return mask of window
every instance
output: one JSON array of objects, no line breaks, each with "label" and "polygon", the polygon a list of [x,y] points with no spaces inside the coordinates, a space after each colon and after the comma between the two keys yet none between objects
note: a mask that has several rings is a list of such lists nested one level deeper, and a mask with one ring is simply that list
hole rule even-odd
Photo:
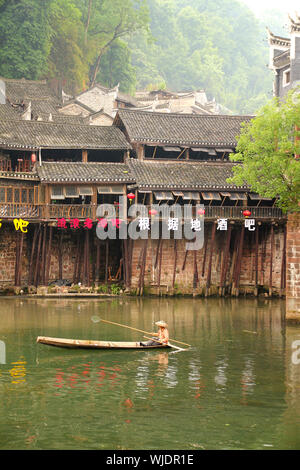
[{"label": "window", "polygon": [[290,69],[289,69],[283,72],[283,86],[286,86],[290,84],[290,80],[291,78],[290,73]]},{"label": "window", "polygon": [[97,188],[98,194],[123,194],[123,186],[121,185],[106,186],[102,185],[104,186],[98,186]]},{"label": "window", "polygon": [[51,199],[65,199],[64,188],[63,186],[52,186],[51,189]]},{"label": "window", "polygon": [[64,193],[66,198],[75,198],[79,197],[79,192],[77,187],[75,186],[71,186],[71,185],[69,186],[65,186],[64,189]]}]

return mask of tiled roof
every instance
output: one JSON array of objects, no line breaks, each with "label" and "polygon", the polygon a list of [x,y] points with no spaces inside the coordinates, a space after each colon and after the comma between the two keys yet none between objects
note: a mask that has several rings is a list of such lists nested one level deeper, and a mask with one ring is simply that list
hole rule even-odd
[{"label": "tiled roof", "polygon": [[33,81],[22,79],[19,80],[13,79],[0,78],[5,82],[6,90],[6,96],[10,103],[23,102],[28,103],[30,100],[33,114],[42,112],[47,113],[54,113],[60,104],[59,100],[49,86],[46,81]]},{"label": "tiled roof", "polygon": [[237,186],[227,183],[226,179],[233,176],[232,169],[235,163],[217,163],[195,162],[163,162],[139,161],[135,159],[130,159],[128,165],[139,189],[182,189],[190,190],[221,189],[245,189],[246,186],[237,187]]},{"label": "tiled roof", "polygon": [[130,183],[134,181],[129,168],[126,164],[120,163],[113,163],[91,162],[87,163],[77,162],[42,162],[41,166],[37,165],[37,172],[41,182],[69,182],[84,183],[88,182],[117,183]]},{"label": "tiled roof", "polygon": [[127,149],[131,147],[126,140],[124,135],[117,127],[111,126],[101,126],[79,125],[67,123],[59,124],[54,122],[32,121],[8,121],[0,120],[0,147],[26,149],[48,148],[69,149],[106,149],[110,150],[119,149]]},{"label": "tiled roof", "polygon": [[16,120],[20,119],[20,116],[17,110],[16,110],[9,104],[0,104],[0,119],[3,120]]},{"label": "tiled roof", "polygon": [[119,110],[114,122],[117,125],[124,125],[131,142],[174,144],[184,146],[191,146],[202,145],[215,147],[220,146],[236,146],[236,137],[240,134],[241,128],[241,124],[248,121],[253,117],[247,116],[217,115],[205,115],[147,112],[143,112],[135,110]]}]

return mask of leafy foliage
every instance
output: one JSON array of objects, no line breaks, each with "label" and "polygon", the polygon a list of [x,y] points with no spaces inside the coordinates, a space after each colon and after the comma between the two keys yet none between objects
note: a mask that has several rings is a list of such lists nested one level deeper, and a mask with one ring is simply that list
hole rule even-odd
[{"label": "leafy foliage", "polygon": [[280,104],[276,98],[272,100],[260,110],[257,116],[245,125],[239,138],[236,153],[230,155],[230,160],[243,163],[234,167],[234,176],[227,181],[238,185],[249,184],[252,190],[265,197],[278,197],[278,205],[284,210],[299,210],[300,178],[300,161],[294,157],[300,154],[300,106],[299,99],[300,93],[300,89],[290,92],[285,101]]},{"label": "leafy foliage", "polygon": [[[40,78],[55,78],[61,81],[65,89],[75,93],[98,81],[110,87],[119,83],[122,91],[134,94],[135,89],[165,87],[177,91],[204,89],[208,95],[235,113],[253,113],[271,96],[273,73],[267,69],[268,53],[265,26],[258,21],[246,6],[235,0],[0,0],[0,74],[7,77],[35,79]],[[272,18],[276,20],[276,14],[272,12]]]}]

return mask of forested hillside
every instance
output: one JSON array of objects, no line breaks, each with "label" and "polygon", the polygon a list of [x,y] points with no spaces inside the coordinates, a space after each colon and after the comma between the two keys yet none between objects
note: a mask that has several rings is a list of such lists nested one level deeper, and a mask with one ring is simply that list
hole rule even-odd
[{"label": "forested hillside", "polygon": [[80,91],[96,81],[108,86],[115,86],[118,82],[122,91],[134,94],[137,89],[164,87],[175,91],[205,89],[208,95],[236,113],[250,113],[255,111],[271,96],[272,84],[272,73],[267,69],[268,53],[265,24],[260,23],[247,7],[234,0],[0,0],[0,75],[10,78],[54,78],[61,81],[65,90],[74,93]]}]

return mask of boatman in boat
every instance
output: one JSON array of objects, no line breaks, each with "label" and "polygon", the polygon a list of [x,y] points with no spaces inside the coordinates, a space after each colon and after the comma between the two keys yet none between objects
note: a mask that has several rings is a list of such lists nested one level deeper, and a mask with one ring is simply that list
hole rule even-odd
[{"label": "boatman in boat", "polygon": [[168,324],[164,321],[159,321],[155,323],[158,327],[158,333],[154,333],[150,334],[155,337],[153,338],[147,342],[141,342],[140,344],[143,346],[156,346],[160,344],[164,345],[168,345],[169,339]]}]

